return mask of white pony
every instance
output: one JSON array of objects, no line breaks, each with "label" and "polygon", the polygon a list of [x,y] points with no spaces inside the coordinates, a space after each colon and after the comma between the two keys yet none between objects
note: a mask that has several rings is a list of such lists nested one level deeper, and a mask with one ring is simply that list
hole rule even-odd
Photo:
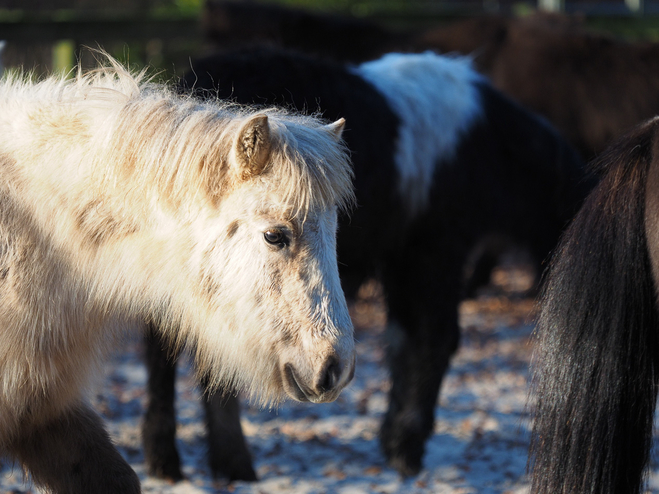
[{"label": "white pony", "polygon": [[175,344],[192,341],[200,371],[210,375],[214,385],[225,383],[239,386],[264,402],[275,402],[287,395],[300,401],[323,402],[335,399],[352,377],[354,366],[353,330],[337,272],[335,239],[338,210],[352,203],[352,171],[340,137],[344,121],[326,125],[316,119],[270,110],[260,112],[216,102],[200,103],[133,75],[111,60],[109,66],[69,80],[54,77],[35,83],[17,75],[0,82],[0,449],[30,471],[34,480],[56,493],[140,493],[139,480],[111,444],[98,416],[87,406],[86,393],[112,338],[133,319],[153,319]]}]

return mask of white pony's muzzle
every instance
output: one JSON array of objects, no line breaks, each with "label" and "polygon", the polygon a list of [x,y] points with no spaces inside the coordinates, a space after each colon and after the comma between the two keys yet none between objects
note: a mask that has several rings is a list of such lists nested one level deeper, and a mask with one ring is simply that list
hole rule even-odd
[{"label": "white pony's muzzle", "polygon": [[303,402],[322,403],[334,401],[354,376],[355,368],[355,354],[353,349],[349,356],[341,358],[335,353],[328,357],[317,366],[317,370],[306,369],[304,365],[296,365],[290,362],[283,365],[281,371],[284,390],[290,398]]}]

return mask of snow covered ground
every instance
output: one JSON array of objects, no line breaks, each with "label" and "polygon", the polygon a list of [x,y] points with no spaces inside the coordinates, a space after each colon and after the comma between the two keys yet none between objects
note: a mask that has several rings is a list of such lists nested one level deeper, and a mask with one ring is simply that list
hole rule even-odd
[{"label": "snow covered ground", "polygon": [[[111,434],[124,455],[142,478],[144,493],[181,494],[222,493],[257,494],[387,494],[391,493],[486,494],[520,494],[529,492],[525,474],[528,440],[528,417],[525,411],[533,301],[518,294],[529,281],[527,272],[513,268],[495,272],[499,288],[461,305],[462,344],[444,384],[436,414],[435,433],[428,442],[424,470],[416,478],[402,479],[384,463],[377,439],[378,426],[385,411],[388,380],[384,359],[383,330],[386,318],[381,300],[373,295],[352,307],[357,332],[358,364],[355,380],[334,403],[322,405],[287,403],[276,411],[262,410],[243,404],[243,425],[254,459],[260,482],[228,484],[211,480],[204,459],[205,446],[202,412],[189,364],[180,366],[178,386],[179,445],[187,481],[171,484],[145,476],[140,436],[146,374],[140,358],[141,344],[139,340],[127,341],[108,366],[107,377],[96,398],[96,406],[106,419]],[[19,468],[7,464],[0,472],[0,493],[40,493],[26,482]],[[655,462],[650,492],[659,493],[659,465]]]}]

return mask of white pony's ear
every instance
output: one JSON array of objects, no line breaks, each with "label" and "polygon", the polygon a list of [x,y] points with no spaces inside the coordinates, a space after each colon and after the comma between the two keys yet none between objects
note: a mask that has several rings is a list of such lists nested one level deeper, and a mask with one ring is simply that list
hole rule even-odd
[{"label": "white pony's ear", "polygon": [[257,114],[247,120],[240,129],[234,145],[235,156],[238,169],[237,174],[244,179],[258,175],[263,171],[268,162],[271,153],[272,143],[270,128],[267,115],[263,114]]},{"label": "white pony's ear", "polygon": [[335,138],[337,142],[340,140],[345,126],[345,118],[341,118],[336,121],[332,123],[325,126],[324,128],[328,130]]}]

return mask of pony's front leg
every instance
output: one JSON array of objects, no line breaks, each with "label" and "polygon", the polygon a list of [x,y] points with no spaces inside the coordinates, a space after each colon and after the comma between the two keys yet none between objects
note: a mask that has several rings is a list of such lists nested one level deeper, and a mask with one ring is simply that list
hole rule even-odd
[{"label": "pony's front leg", "polygon": [[[389,399],[389,406],[380,433],[380,441],[389,464],[405,476],[415,475],[420,471],[426,442],[434,428],[434,411],[443,377],[448,368],[451,356],[457,348],[459,340],[458,316],[457,312],[459,297],[459,275],[452,267],[442,270],[431,262],[414,266],[401,266],[385,280],[389,311],[389,321],[387,331],[388,358],[392,382]],[[424,256],[417,255],[406,258],[410,260],[418,260]]]},{"label": "pony's front leg", "polygon": [[149,323],[145,335],[145,358],[148,376],[147,387],[147,407],[142,428],[142,437],[147,471],[150,475],[175,481],[183,480],[183,476],[180,465],[180,458],[176,445],[175,384],[177,354],[167,349],[168,345],[160,336],[157,329]]},{"label": "pony's front leg", "polygon": [[31,474],[36,483],[47,487],[49,491],[58,494],[137,494],[141,492],[140,483],[138,477],[112,444],[99,416],[88,406],[80,404],[55,419],[30,429],[15,439],[11,451]]},{"label": "pony's front leg", "polygon": [[[180,466],[180,457],[176,447],[175,382],[177,354],[167,349],[167,342],[160,337],[157,329],[150,324],[145,337],[145,352],[148,375],[147,394],[147,408],[142,429],[146,463],[149,474],[158,477],[177,481],[183,478]],[[209,394],[204,392],[202,399],[206,414],[209,454],[209,465],[214,478],[225,477],[232,481],[237,480],[252,481],[257,479],[252,464],[252,459],[241,428],[239,404],[235,397],[218,392]],[[202,379],[201,386],[205,391],[207,379]]]},{"label": "pony's front leg", "polygon": [[[250,481],[256,481],[257,477],[252,465],[252,458],[245,440],[240,421],[240,406],[238,398],[232,393],[227,391],[224,395],[220,390],[212,394],[204,393],[204,404],[206,415],[209,452],[209,463],[213,476],[217,478],[224,477],[231,481],[237,480]],[[206,383],[202,381],[202,387],[206,388]]]}]

